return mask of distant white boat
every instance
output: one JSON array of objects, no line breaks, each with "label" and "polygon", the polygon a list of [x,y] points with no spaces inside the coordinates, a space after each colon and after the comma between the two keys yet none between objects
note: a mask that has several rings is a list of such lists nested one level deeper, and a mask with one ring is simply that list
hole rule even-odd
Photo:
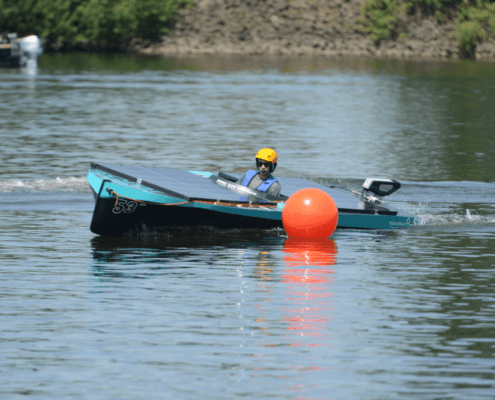
[{"label": "distant white boat", "polygon": [[40,57],[43,51],[42,43],[38,36],[34,35],[27,36],[22,38],[18,38],[16,33],[6,34],[4,33],[0,38],[0,67],[10,67],[14,68],[19,67],[23,67],[37,65]]}]

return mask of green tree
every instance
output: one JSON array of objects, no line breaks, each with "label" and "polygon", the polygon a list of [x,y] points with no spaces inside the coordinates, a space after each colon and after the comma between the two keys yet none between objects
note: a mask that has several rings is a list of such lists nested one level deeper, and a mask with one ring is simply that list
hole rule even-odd
[{"label": "green tree", "polygon": [[37,34],[49,45],[58,43],[70,48],[83,44],[90,44],[105,48],[117,46],[134,37],[156,40],[164,34],[168,33],[168,28],[180,6],[192,6],[192,0],[0,0],[0,26],[3,31],[16,31],[20,36],[28,34]]}]

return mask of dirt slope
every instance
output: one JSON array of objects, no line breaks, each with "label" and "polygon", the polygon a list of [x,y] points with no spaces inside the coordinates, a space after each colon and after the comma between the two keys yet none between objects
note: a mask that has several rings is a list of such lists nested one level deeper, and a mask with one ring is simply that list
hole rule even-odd
[{"label": "dirt slope", "polygon": [[[401,35],[393,40],[382,41],[378,46],[360,28],[356,21],[359,16],[363,0],[195,0],[193,9],[182,9],[170,34],[164,37],[162,42],[146,47],[140,46],[137,51],[148,54],[175,55],[186,54],[274,54],[286,55],[307,54],[337,56],[366,56],[400,58],[459,58],[459,50],[455,33],[453,19],[439,23],[435,17],[418,14],[408,16],[401,22],[407,35]],[[475,55],[477,59],[495,60],[495,39],[477,45]]]}]

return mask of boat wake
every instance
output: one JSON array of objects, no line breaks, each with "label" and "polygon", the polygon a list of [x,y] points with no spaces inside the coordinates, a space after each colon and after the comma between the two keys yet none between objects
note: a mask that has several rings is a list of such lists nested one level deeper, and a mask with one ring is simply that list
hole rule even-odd
[{"label": "boat wake", "polygon": [[428,214],[420,215],[421,219],[421,225],[446,225],[469,224],[495,224],[495,216],[483,216],[478,214],[473,211],[466,209],[465,214]]},{"label": "boat wake", "polygon": [[74,177],[60,178],[58,177],[51,180],[12,180],[0,181],[0,192],[38,191],[58,191],[81,192],[90,192],[90,187],[85,177]]},{"label": "boat wake", "polygon": [[437,199],[431,202],[417,201],[413,193],[406,197],[404,196],[399,200],[395,199],[387,204],[403,209],[420,217],[421,221],[419,226],[438,226],[443,225],[447,226],[462,225],[472,225],[495,224],[495,204],[489,203],[463,202],[466,198],[463,194],[457,203],[452,197],[446,199],[450,201],[442,203]]}]

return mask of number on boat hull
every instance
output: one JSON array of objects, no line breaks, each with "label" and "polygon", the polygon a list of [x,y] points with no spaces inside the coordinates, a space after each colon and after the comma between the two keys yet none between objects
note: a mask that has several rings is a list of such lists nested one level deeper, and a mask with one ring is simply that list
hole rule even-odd
[{"label": "number on boat hull", "polygon": [[138,203],[133,201],[129,201],[124,199],[119,199],[118,204],[117,204],[113,207],[112,212],[115,214],[119,214],[123,212],[126,213],[133,213],[136,209],[138,205]]}]

